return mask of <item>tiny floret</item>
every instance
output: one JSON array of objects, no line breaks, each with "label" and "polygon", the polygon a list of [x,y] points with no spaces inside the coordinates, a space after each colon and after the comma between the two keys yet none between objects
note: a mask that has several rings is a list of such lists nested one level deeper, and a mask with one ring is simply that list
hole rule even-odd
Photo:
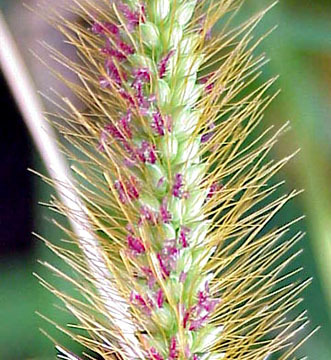
[{"label": "tiny floret", "polygon": [[141,254],[145,252],[145,247],[141,239],[137,237],[131,236],[133,235],[128,235],[127,238],[128,246],[130,250],[137,254]]}]

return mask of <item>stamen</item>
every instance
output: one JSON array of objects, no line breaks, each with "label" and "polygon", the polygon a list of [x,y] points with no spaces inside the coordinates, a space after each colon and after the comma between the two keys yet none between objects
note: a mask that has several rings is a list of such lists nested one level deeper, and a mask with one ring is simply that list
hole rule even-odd
[{"label": "stamen", "polygon": [[122,51],[115,49],[111,47],[105,47],[100,49],[101,53],[108,56],[114,57],[120,62],[121,62],[127,59],[127,57]]},{"label": "stamen", "polygon": [[156,225],[157,223],[157,219],[155,215],[148,207],[149,206],[143,205],[140,210],[140,214],[141,213],[143,218],[140,220],[146,220],[152,224],[152,225]]},{"label": "stamen", "polygon": [[164,299],[164,294],[162,289],[159,289],[157,293],[157,304],[158,308],[162,308],[163,307]]},{"label": "stamen", "polygon": [[[171,213],[167,210],[167,199],[165,196],[162,201],[162,203],[160,207],[160,212],[161,218],[164,224],[165,223],[169,223],[171,221],[172,217]],[[162,178],[158,181],[160,182]],[[163,183],[164,179],[162,182]]]},{"label": "stamen", "polygon": [[144,21],[145,15],[144,16],[144,11],[145,7],[143,6],[142,5],[138,11],[132,11],[128,5],[123,3],[124,2],[119,2],[118,7],[126,19],[128,23],[127,24],[129,30],[132,31],[136,28],[135,27],[139,25],[140,21],[140,20]]},{"label": "stamen", "polygon": [[174,360],[178,359],[177,342],[175,337],[172,337],[170,341],[169,355],[168,360]]},{"label": "stamen", "polygon": [[144,82],[145,83],[149,83],[151,79],[151,77],[150,72],[148,68],[140,68],[135,71],[134,72],[135,79],[132,85],[134,87],[135,82],[140,81]]},{"label": "stamen", "polygon": [[104,35],[108,33],[115,35],[119,35],[119,27],[116,25],[112,23],[108,22],[94,22],[94,23],[91,29],[93,33],[100,35]]},{"label": "stamen", "polygon": [[210,187],[209,191],[207,195],[207,199],[209,199],[213,197],[217,192],[223,189],[223,184],[216,182],[214,182]]},{"label": "stamen", "polygon": [[209,293],[209,285],[206,281],[204,291],[198,291],[198,303],[185,312],[183,320],[183,327],[186,328],[189,321],[190,322],[189,331],[196,331],[200,329],[209,318],[209,317],[214,310],[217,305],[220,301],[219,299],[211,299]]},{"label": "stamen", "polygon": [[136,254],[141,254],[145,252],[145,247],[141,239],[132,235],[128,235],[127,237],[128,247]]},{"label": "stamen", "polygon": [[119,47],[121,51],[122,51],[127,55],[131,55],[135,53],[134,48],[130,45],[122,41],[121,40],[118,44]]},{"label": "stamen", "polygon": [[164,359],[157,351],[154,347],[151,347],[149,351],[152,358],[152,359],[157,360],[164,360]]},{"label": "stamen", "polygon": [[213,89],[215,85],[215,83],[214,81],[210,82],[210,80],[214,75],[215,73],[213,72],[201,78],[199,82],[202,84],[208,84],[205,87],[205,91],[208,93],[210,93]]},{"label": "stamen", "polygon": [[126,115],[122,117],[121,117],[119,122],[121,126],[121,127],[125,133],[128,137],[128,138],[132,139],[132,132],[129,126],[129,122],[130,123],[132,118],[132,114],[130,110],[126,113]]},{"label": "stamen", "polygon": [[182,226],[180,232],[179,237],[179,241],[182,245],[183,248],[187,248],[189,245],[187,240],[187,236],[188,234],[191,230],[189,228]]},{"label": "stamen", "polygon": [[191,314],[190,310],[186,310],[188,311],[185,311],[183,319],[183,328],[186,329],[187,325],[188,322]]},{"label": "stamen", "polygon": [[122,88],[118,91],[122,98],[128,101],[130,105],[130,106],[134,106],[135,104],[134,98],[126,91]]},{"label": "stamen", "polygon": [[122,78],[125,82],[127,79],[127,77],[125,73],[124,72],[120,72],[116,65],[115,64],[111,59],[107,59],[109,60],[106,60],[105,66],[107,73],[107,74],[111,80],[113,80],[118,86],[122,85]]},{"label": "stamen", "polygon": [[167,128],[168,132],[171,132],[172,130],[172,122],[170,117],[169,116],[165,116],[163,117],[159,111],[153,113],[153,120],[151,126],[153,130],[155,130],[158,135],[163,136],[165,135],[165,128]]},{"label": "stamen", "polygon": [[184,178],[182,174],[178,173],[175,176],[174,182],[172,190],[172,195],[175,197],[180,199],[185,198],[185,199],[189,197],[189,193],[188,192],[183,190],[184,184]]},{"label": "stamen", "polygon": [[206,315],[202,317],[195,320],[191,320],[189,330],[191,331],[195,331],[199,330],[208,319],[208,315]]},{"label": "stamen", "polygon": [[170,273],[170,272],[167,267],[164,260],[163,259],[160,253],[157,254],[157,259],[158,259],[161,271],[164,278],[169,277]]},{"label": "stamen", "polygon": [[124,182],[120,181],[119,180],[115,181],[114,186],[118,193],[120,200],[123,204],[126,204],[132,200],[135,200],[139,198],[139,192],[136,185],[137,181],[135,177],[131,175],[130,180]]},{"label": "stamen", "polygon": [[151,309],[153,308],[153,304],[150,298],[148,297],[147,296],[147,301],[139,294],[132,291],[130,295],[130,302],[135,305],[139,306],[141,309],[149,315],[151,314]]},{"label": "stamen", "polygon": [[159,77],[162,78],[165,76],[168,63],[171,57],[174,55],[175,51],[176,50],[172,50],[162,58],[158,65]]},{"label": "stamen", "polygon": [[208,132],[204,134],[201,137],[201,143],[205,143],[209,141],[214,135],[214,132]]},{"label": "stamen", "polygon": [[132,55],[134,53],[134,49],[128,44],[122,41],[117,41],[116,44],[117,47],[114,48],[113,44],[108,40],[107,39],[106,46],[102,48],[100,50],[102,54],[114,57],[119,61],[121,62],[125,60],[126,60],[128,55]]},{"label": "stamen", "polygon": [[137,155],[140,160],[144,163],[147,162],[153,164],[155,164],[157,159],[156,154],[156,149],[155,145],[152,145],[147,142],[148,141],[143,140],[140,148],[137,149]]}]

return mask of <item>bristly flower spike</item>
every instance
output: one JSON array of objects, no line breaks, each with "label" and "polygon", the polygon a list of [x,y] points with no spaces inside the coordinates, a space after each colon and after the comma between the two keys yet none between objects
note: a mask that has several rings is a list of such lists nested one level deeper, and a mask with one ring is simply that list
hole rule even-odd
[{"label": "bristly flower spike", "polygon": [[[240,1],[154,0],[100,1],[95,4],[89,0],[73,0],[77,14],[89,25],[67,21],[60,17],[55,21],[58,27],[77,48],[84,64],[75,64],[53,50],[59,61],[67,64],[79,77],[82,86],[65,82],[86,105],[87,109],[80,113],[71,103],[66,118],[67,126],[60,126],[60,131],[89,161],[81,160],[67,150],[75,161],[74,169],[78,177],[76,187],[87,209],[88,219],[102,250],[112,276],[112,282],[129,309],[126,318],[134,332],[129,336],[116,322],[116,317],[105,309],[93,276],[82,258],[69,251],[48,245],[74,268],[88,286],[79,286],[79,290],[87,300],[87,306],[43,283],[58,295],[88,333],[84,335],[70,335],[103,358],[142,359],[169,360],[266,359],[272,354],[282,351],[281,359],[287,359],[293,353],[292,339],[305,319],[304,314],[292,320],[284,320],[284,315],[298,303],[297,296],[308,283],[276,286],[293,274],[279,275],[292,257],[284,260],[284,256],[301,235],[282,241],[291,224],[266,232],[264,227],[283,205],[298,192],[294,192],[265,204],[268,198],[280,185],[270,185],[269,180],[290,158],[275,163],[264,160],[286,126],[270,137],[269,130],[253,141],[251,135],[262,119],[263,112],[274,96],[267,93],[274,78],[253,90],[248,86],[254,84],[265,58],[254,54],[260,40],[252,41],[252,32],[267,10],[260,12],[238,27],[214,35],[213,28],[217,21],[238,9]],[[60,203],[54,203],[55,208],[66,215],[71,216]]]}]

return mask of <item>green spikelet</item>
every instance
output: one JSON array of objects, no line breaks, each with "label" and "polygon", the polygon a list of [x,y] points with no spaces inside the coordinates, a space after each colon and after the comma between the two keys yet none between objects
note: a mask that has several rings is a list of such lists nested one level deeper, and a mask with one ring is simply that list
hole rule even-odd
[{"label": "green spikelet", "polygon": [[[309,282],[277,286],[293,274],[281,274],[293,257],[283,257],[302,234],[285,239],[291,223],[267,232],[263,228],[282,206],[297,194],[296,190],[268,203],[268,197],[282,184],[270,185],[269,180],[291,157],[275,162],[267,162],[266,157],[287,125],[271,136],[271,128],[251,142],[246,141],[260,123],[265,108],[274,98],[267,93],[275,78],[247,93],[265,61],[264,56],[255,56],[254,51],[262,39],[252,41],[252,31],[264,15],[263,11],[238,27],[213,35],[212,30],[217,20],[228,18],[239,6],[240,1],[152,0],[104,1],[74,0],[74,10],[85,22],[74,23],[59,17],[52,20],[76,48],[82,61],[77,65],[51,48],[56,58],[78,75],[82,85],[63,80],[87,107],[81,113],[67,100],[66,126],[59,126],[61,134],[83,155],[78,156],[66,151],[74,160],[73,170],[76,174],[75,190],[81,197],[83,218],[76,220],[85,230],[85,234],[76,235],[66,230],[78,245],[80,254],[48,244],[53,251],[75,269],[81,280],[71,279],[50,265],[46,265],[75,285],[86,300],[86,304],[59,292],[43,280],[43,284],[57,295],[78,320],[88,336],[65,332],[103,358],[170,360],[265,359],[275,353],[282,359],[288,359],[295,350],[291,340],[306,320],[304,313],[291,321],[283,317],[300,301],[297,296]],[[79,217],[59,202],[53,201],[54,208],[70,218]],[[58,349],[68,360],[75,357],[58,345]]]}]

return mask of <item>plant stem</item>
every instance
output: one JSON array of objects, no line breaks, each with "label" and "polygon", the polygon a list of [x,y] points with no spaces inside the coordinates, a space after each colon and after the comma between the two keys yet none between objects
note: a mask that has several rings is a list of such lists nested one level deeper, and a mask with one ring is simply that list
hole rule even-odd
[{"label": "plant stem", "polygon": [[54,182],[55,187],[63,203],[70,213],[70,222],[73,230],[77,237],[79,245],[86,258],[90,270],[95,280],[95,284],[104,302],[104,306],[108,314],[109,319],[114,322],[126,343],[135,344],[135,349],[127,347],[124,343],[120,344],[125,355],[132,358],[140,354],[138,339],[134,336],[135,328],[128,313],[128,305],[113,285],[110,272],[101,249],[90,228],[86,209],[75,190],[66,160],[59,150],[56,144],[56,137],[54,131],[44,118],[42,105],[36,94],[36,90],[3,17],[0,12],[1,51],[0,56],[1,68],[21,112],[26,125],[39,151],[49,173]]}]

